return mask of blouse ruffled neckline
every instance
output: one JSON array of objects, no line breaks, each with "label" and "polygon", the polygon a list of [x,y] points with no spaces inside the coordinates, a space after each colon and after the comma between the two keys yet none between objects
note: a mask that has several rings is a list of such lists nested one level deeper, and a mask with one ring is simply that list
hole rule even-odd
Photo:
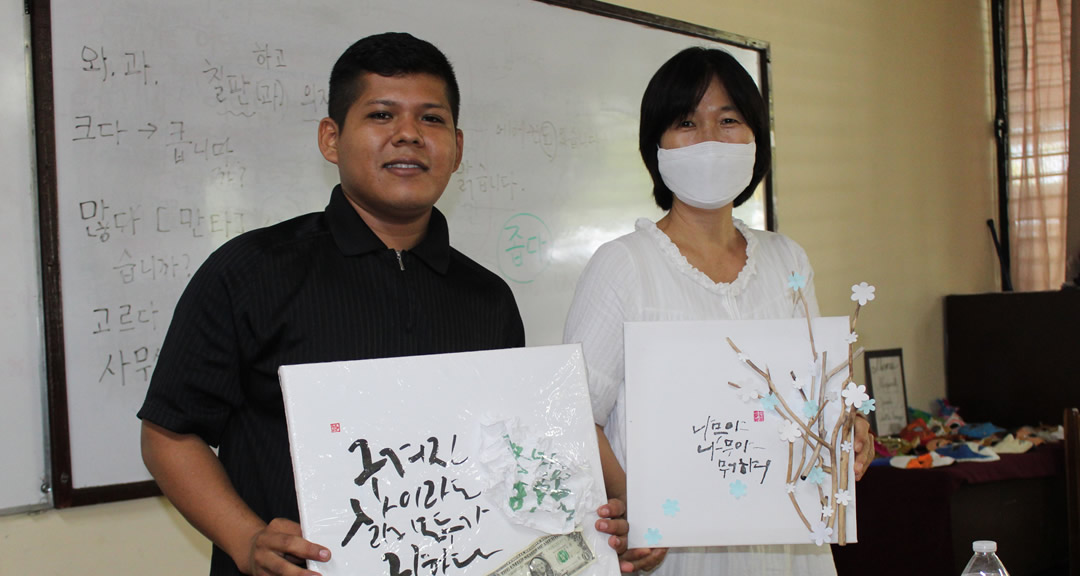
[{"label": "blouse ruffled neckline", "polygon": [[654,222],[646,218],[639,218],[635,224],[635,228],[650,237],[661,253],[680,272],[709,291],[720,294],[737,294],[743,291],[756,273],[756,260],[755,255],[758,239],[744,222],[734,217],[733,222],[736,228],[746,240],[746,262],[735,279],[730,283],[715,282],[704,273],[689,263],[685,257],[678,248],[663,231],[658,228]]}]

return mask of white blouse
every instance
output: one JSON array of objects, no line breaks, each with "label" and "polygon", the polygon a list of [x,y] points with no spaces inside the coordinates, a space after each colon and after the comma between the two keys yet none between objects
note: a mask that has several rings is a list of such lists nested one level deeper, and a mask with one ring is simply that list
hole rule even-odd
[{"label": "white blouse", "polygon": [[[666,235],[647,219],[638,219],[633,232],[602,245],[592,257],[579,280],[564,332],[564,343],[581,343],[587,368],[594,420],[603,427],[618,461],[625,467],[625,401],[623,348],[623,323],[629,321],[772,319],[806,316],[802,302],[796,304],[787,281],[793,271],[807,279],[803,292],[811,316],[819,315],[813,280],[813,271],[804,250],[791,239],[776,233],[751,229],[736,218],[733,223],[746,240],[747,261],[735,280],[729,283],[716,283],[691,265]],[[686,576],[743,575],[831,576],[836,574],[829,546],[801,545],[746,546],[672,549],[655,574]]]}]

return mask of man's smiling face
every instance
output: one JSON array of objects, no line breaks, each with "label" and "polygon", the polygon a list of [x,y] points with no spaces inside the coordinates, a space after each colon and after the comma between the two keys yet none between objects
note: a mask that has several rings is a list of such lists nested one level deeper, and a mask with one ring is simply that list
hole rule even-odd
[{"label": "man's smiling face", "polygon": [[327,160],[337,165],[344,194],[359,209],[385,222],[405,222],[425,215],[440,197],[461,160],[463,136],[454,124],[444,80],[430,74],[409,74],[389,77],[368,73],[357,80],[363,88],[359,96],[349,109],[343,126],[337,126],[331,119],[324,119],[320,125],[320,149]]}]

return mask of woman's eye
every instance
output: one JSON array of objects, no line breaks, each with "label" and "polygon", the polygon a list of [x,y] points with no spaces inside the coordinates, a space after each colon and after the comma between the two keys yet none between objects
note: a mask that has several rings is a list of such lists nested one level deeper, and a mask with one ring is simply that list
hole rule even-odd
[{"label": "woman's eye", "polygon": [[391,118],[391,116],[388,112],[382,111],[376,111],[369,114],[369,118],[380,120],[383,120]]},{"label": "woman's eye", "polygon": [[438,123],[444,123],[443,117],[432,115],[428,115],[424,117],[425,122]]}]

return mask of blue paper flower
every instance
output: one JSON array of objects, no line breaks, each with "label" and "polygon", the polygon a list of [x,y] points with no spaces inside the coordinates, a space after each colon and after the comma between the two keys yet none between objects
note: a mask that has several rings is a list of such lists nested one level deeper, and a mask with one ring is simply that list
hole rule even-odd
[{"label": "blue paper flower", "polygon": [[863,402],[861,407],[859,409],[864,415],[868,415],[876,409],[876,402],[874,399],[870,399]]},{"label": "blue paper flower", "polygon": [[806,278],[796,272],[792,272],[788,279],[788,286],[792,288],[794,292],[805,287],[806,283]]},{"label": "blue paper flower", "polygon": [[778,405],[779,401],[778,397],[775,394],[771,393],[769,395],[761,398],[761,403],[766,411],[771,411],[775,410]]},{"label": "blue paper flower", "polygon": [[820,485],[824,482],[826,478],[826,474],[820,466],[815,466],[807,476],[807,481],[816,484]]},{"label": "blue paper flower", "polygon": [[662,536],[659,530],[654,528],[649,528],[646,532],[645,536],[645,540],[649,547],[653,547],[660,543]]},{"label": "blue paper flower", "polygon": [[817,414],[820,408],[817,402],[812,400],[804,403],[802,412],[805,418],[810,419],[814,418]]},{"label": "blue paper flower", "polygon": [[730,493],[734,498],[739,499],[746,495],[747,491],[747,486],[739,480],[737,480],[730,484]]},{"label": "blue paper flower", "polygon": [[680,510],[679,504],[677,500],[667,499],[663,505],[663,510],[665,515],[674,517]]}]

